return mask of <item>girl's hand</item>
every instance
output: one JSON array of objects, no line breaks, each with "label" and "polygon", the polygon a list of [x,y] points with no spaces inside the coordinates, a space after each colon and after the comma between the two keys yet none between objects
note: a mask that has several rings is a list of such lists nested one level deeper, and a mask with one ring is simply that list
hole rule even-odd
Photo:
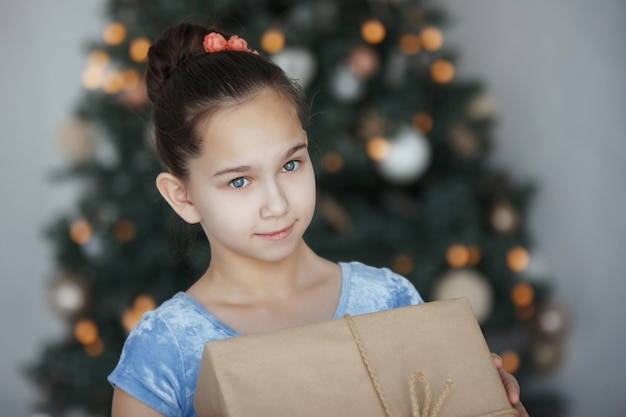
[{"label": "girl's hand", "polygon": [[499,373],[511,404],[514,408],[519,413],[519,417],[530,417],[520,400],[520,387],[516,378],[512,375],[503,369],[502,359],[496,354],[492,353],[494,363]]}]

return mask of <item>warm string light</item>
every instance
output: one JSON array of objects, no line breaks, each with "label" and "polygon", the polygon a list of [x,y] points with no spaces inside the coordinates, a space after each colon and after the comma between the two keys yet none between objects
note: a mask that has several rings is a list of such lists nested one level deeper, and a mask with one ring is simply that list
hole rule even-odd
[{"label": "warm string light", "polygon": [[74,336],[78,342],[84,345],[89,345],[95,342],[99,338],[98,332],[98,328],[94,321],[90,319],[81,319],[76,322],[74,329]]},{"label": "warm string light", "polygon": [[510,297],[514,305],[521,308],[527,307],[531,306],[534,300],[534,291],[533,286],[526,282],[521,282],[514,285],[510,293]]},{"label": "warm string light", "polygon": [[434,27],[425,27],[420,33],[420,37],[419,39],[423,48],[429,51],[435,51],[441,48],[443,44],[443,36],[441,32],[438,28]]},{"label": "warm string light", "polygon": [[418,53],[421,49],[421,45],[420,38],[416,35],[411,33],[407,33],[402,35],[399,40],[399,45],[400,49],[404,54],[409,55],[414,55]]},{"label": "warm string light", "polygon": [[362,24],[361,29],[361,35],[364,40],[368,43],[373,44],[377,44],[381,43],[384,39],[386,35],[386,30],[383,24],[379,20],[375,19],[370,19]]},{"label": "warm string light", "polygon": [[427,134],[430,133],[433,127],[433,119],[431,115],[423,112],[419,112],[413,116],[412,120],[412,124],[414,128],[415,128],[423,134]]},{"label": "warm string light", "polygon": [[104,92],[110,95],[118,94],[124,89],[125,83],[125,79],[123,75],[120,71],[115,70],[109,72],[106,76],[104,80],[103,87],[102,87]]},{"label": "warm string light", "polygon": [[126,331],[130,332],[139,322],[143,314],[156,308],[156,303],[154,299],[150,296],[145,294],[141,294],[134,299],[132,308],[125,311],[122,318],[122,324]]},{"label": "warm string light", "polygon": [[325,171],[331,173],[336,173],[340,171],[343,167],[343,159],[338,153],[334,152],[329,152],[325,154],[322,160],[322,165]]},{"label": "warm string light", "polygon": [[460,244],[456,244],[451,246],[450,246],[446,253],[446,259],[449,265],[454,268],[460,268],[468,266],[475,266],[480,261],[481,257],[479,249],[475,246],[468,246]]},{"label": "warm string light", "polygon": [[401,275],[407,275],[413,271],[415,265],[415,261],[410,255],[406,254],[399,254],[393,258],[392,263],[392,269],[397,273]]},{"label": "warm string light", "polygon": [[74,221],[70,226],[69,234],[71,240],[75,243],[79,245],[84,245],[90,241],[93,235],[93,229],[91,225],[87,220],[81,218]]},{"label": "warm string light", "polygon": [[151,41],[144,37],[139,37],[132,41],[129,47],[129,54],[132,60],[138,63],[141,63],[147,61],[147,57],[148,51],[151,45]]},{"label": "warm string light", "polygon": [[508,350],[503,352],[499,356],[501,357],[504,370],[512,374],[516,373],[519,368],[521,364],[521,360],[519,354],[512,350]]},{"label": "warm string light", "polygon": [[284,33],[277,29],[268,29],[262,36],[260,41],[262,49],[269,54],[274,54],[280,51],[284,48],[286,42]]},{"label": "warm string light", "polygon": [[110,62],[110,56],[105,52],[101,50],[95,50],[88,55],[86,67],[82,75],[82,82],[84,87],[89,90],[95,90],[101,87],[105,78],[105,74]]},{"label": "warm string light", "polygon": [[431,65],[430,69],[430,73],[433,80],[438,83],[443,84],[450,83],[454,79],[455,73],[455,69],[453,64],[449,61],[445,59],[438,59]]},{"label": "warm string light", "polygon": [[129,220],[125,219],[118,221],[114,227],[114,235],[119,241],[124,243],[129,242],[135,238],[136,234],[136,228],[133,222]]},{"label": "warm string light", "polygon": [[381,136],[377,136],[370,138],[367,142],[366,147],[366,151],[368,155],[372,160],[376,161],[380,161],[384,160],[387,156],[389,152],[390,145],[388,140]]},{"label": "warm string light", "polygon": [[102,34],[104,42],[108,45],[112,46],[116,46],[120,44],[125,40],[127,32],[126,27],[122,24],[117,22],[113,22],[106,26]]},{"label": "warm string light", "polygon": [[513,248],[508,252],[507,257],[507,264],[510,269],[515,272],[522,272],[528,268],[530,261],[530,256],[527,250],[520,246],[518,246]]},{"label": "warm string light", "polygon": [[[97,50],[91,53],[88,58],[86,67],[82,75],[82,83],[85,88],[89,90],[96,90],[101,88],[106,94],[112,95],[121,93],[123,91],[130,91],[141,86],[143,80],[141,74],[137,69],[132,68],[121,70],[110,68],[110,57],[105,51]],[[139,59],[141,51],[137,48],[136,54]]]},{"label": "warm string light", "polygon": [[77,321],[74,326],[74,335],[77,341],[82,344],[87,354],[91,356],[98,356],[102,354],[104,350],[104,343],[100,337],[98,328],[95,322],[90,319],[84,318]]}]

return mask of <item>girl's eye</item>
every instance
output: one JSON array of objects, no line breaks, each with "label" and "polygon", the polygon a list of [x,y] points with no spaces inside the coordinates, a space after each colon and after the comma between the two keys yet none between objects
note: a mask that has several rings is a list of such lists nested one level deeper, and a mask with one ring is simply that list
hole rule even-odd
[{"label": "girl's eye", "polygon": [[229,186],[233,188],[238,189],[242,188],[248,184],[249,182],[250,181],[245,178],[241,177],[234,179],[229,183]]},{"label": "girl's eye", "polygon": [[290,172],[296,170],[300,164],[300,161],[293,160],[288,162],[283,166],[283,172]]}]

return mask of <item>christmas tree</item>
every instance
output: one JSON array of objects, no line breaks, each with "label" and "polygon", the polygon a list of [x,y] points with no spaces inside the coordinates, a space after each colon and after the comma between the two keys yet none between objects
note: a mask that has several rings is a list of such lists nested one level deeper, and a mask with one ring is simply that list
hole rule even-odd
[{"label": "christmas tree", "polygon": [[[53,306],[68,321],[68,338],[49,345],[27,372],[44,391],[46,400],[39,408],[52,416],[62,416],[78,410],[90,415],[109,415],[112,390],[106,378],[117,362],[125,337],[142,315],[178,291],[187,289],[205,270],[209,261],[208,245],[199,229],[184,225],[159,196],[153,181],[161,169],[154,153],[150,125],[151,112],[142,78],[149,45],[163,29],[184,19],[214,25],[248,39],[249,46],[270,57],[305,88],[315,114],[307,129],[319,187],[317,214],[305,238],[316,253],[335,261],[359,260],[372,265],[388,267],[410,279],[427,301],[467,295],[492,350],[503,356],[505,367],[521,381],[558,366],[564,329],[562,312],[551,304],[549,290],[530,268],[532,241],[525,227],[533,185],[519,183],[488,163],[495,119],[494,106],[480,82],[455,78],[455,54],[444,45],[442,30],[447,23],[445,13],[422,1],[309,0],[169,1],[109,1],[103,37],[90,44],[83,77],[85,92],[77,106],[74,118],[61,132],[61,144],[71,163],[59,178],[77,177],[86,185],[74,211],[52,222],[47,233],[56,250],[58,270],[49,290]],[[540,397],[522,396],[531,415],[558,415],[561,406],[557,395],[545,394]]]}]

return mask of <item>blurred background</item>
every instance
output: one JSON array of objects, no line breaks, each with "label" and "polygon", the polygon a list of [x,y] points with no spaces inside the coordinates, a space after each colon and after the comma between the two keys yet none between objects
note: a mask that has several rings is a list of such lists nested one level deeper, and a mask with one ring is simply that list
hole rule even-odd
[{"label": "blurred background", "polygon": [[[439,28],[443,43],[422,60],[450,59],[454,66],[453,80],[440,80],[425,91],[442,93],[452,101],[480,97],[479,105],[474,105],[472,131],[489,136],[489,154],[470,163],[437,159],[437,129],[429,130],[423,117],[414,123],[419,139],[429,138],[433,150],[425,156],[419,145],[409,145],[432,171],[416,173],[408,180],[437,185],[434,168],[463,165],[455,176],[474,175],[487,160],[508,178],[493,186],[514,206],[505,205],[503,223],[492,220],[491,228],[507,228],[507,217],[522,216],[520,241],[513,248],[529,247],[530,269],[506,281],[514,294],[506,303],[486,306],[479,293],[476,307],[486,309],[484,323],[496,350],[502,353],[521,346],[532,348],[537,325],[544,334],[556,329],[559,334],[559,350],[533,356],[535,367],[522,374],[524,390],[538,415],[580,417],[593,415],[626,416],[626,368],[623,357],[626,280],[623,250],[626,246],[626,187],[622,184],[626,176],[626,3],[621,0],[530,0],[523,2],[488,0],[444,0],[417,2],[425,11],[435,7],[446,15],[424,13],[416,26]],[[44,232],[63,218],[79,217],[78,201],[90,193],[78,174],[96,176],[81,160],[87,151],[68,142],[66,138],[84,134],[85,125],[75,119],[77,109],[92,118],[112,110],[85,93],[84,76],[89,54],[102,42],[103,31],[111,23],[111,10],[140,2],[107,2],[103,0],[25,0],[0,4],[0,173],[5,189],[0,210],[0,328],[2,332],[0,364],[0,416],[98,415],[97,410],[82,410],[80,403],[62,390],[71,385],[54,379],[54,354],[45,347],[58,340],[61,366],[89,375],[89,357],[107,357],[93,352],[82,359],[69,341],[76,337],[77,316],[61,311],[52,285],[59,282],[59,267],[69,255],[58,247],[72,244],[53,233],[53,239],[44,239]],[[451,245],[452,237],[439,244],[458,251],[446,250],[444,260],[451,270],[485,271],[486,265],[463,261],[463,251],[473,247],[465,234],[458,245]],[[407,266],[407,257],[388,264],[419,281],[419,274],[436,271],[440,278],[419,290],[433,298],[446,273],[432,266],[421,272]],[[524,319],[524,296],[531,289],[546,302],[536,307],[554,313],[547,321]],[[324,220],[340,230],[345,224],[345,212],[351,213],[349,203],[326,205]],[[381,176],[391,183],[393,202],[406,196],[407,180],[381,168]],[[321,250],[349,255],[344,246],[314,229],[312,238],[318,239]],[[109,330],[103,311],[89,313],[99,326],[102,339],[116,332]],[[26,369],[37,363],[44,390],[38,390],[26,376]],[[333,183],[328,159],[322,159],[321,184]],[[111,301],[115,306],[140,299],[134,290]],[[501,335],[500,321],[531,336]],[[53,174],[66,171],[73,166],[69,181],[52,181]],[[49,399],[52,394],[71,405],[63,412]],[[500,282],[487,273],[487,284],[498,294]],[[364,2],[400,7],[406,0]],[[162,288],[153,292],[153,303],[169,290]],[[348,215],[349,222],[359,223],[359,211]],[[307,56],[293,55],[290,62],[306,62]],[[127,240],[128,229],[120,228],[117,235]],[[420,114],[439,109],[433,103]],[[507,320],[507,307],[517,319]],[[105,351],[115,357],[117,348]],[[118,307],[120,321],[125,309]],[[132,113],[144,116],[135,106]],[[343,96],[344,103],[356,98]]]}]

